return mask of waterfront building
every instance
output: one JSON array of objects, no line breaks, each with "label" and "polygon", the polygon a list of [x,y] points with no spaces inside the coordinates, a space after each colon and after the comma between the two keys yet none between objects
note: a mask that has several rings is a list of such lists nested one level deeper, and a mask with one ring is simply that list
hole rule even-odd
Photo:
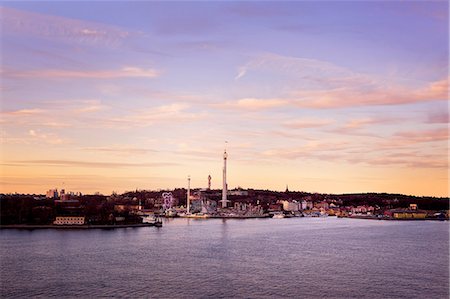
[{"label": "waterfront building", "polygon": [[247,208],[247,203],[243,202],[235,202],[234,205],[234,209],[238,211],[245,211]]},{"label": "waterfront building", "polygon": [[329,209],[329,205],[327,201],[324,200],[320,202],[315,205],[316,208],[321,209],[325,209],[325,210]]},{"label": "waterfront building", "polygon": [[285,200],[284,202],[283,200],[283,210],[286,211],[291,212],[295,212],[299,211],[299,204],[295,201],[289,201]]},{"label": "waterfront building", "polygon": [[403,209],[393,209],[388,212],[392,217],[394,219],[423,219],[427,217],[427,215],[426,211],[419,210]]},{"label": "waterfront building", "polygon": [[57,216],[54,222],[52,223],[55,225],[83,225],[85,222],[85,217],[83,216]]},{"label": "waterfront building", "polygon": [[394,212],[393,213],[393,218],[396,219],[422,219],[426,218],[427,214],[426,212],[414,211],[396,211]]},{"label": "waterfront building", "polygon": [[307,202],[306,200],[302,200],[299,205],[299,209],[302,210],[306,210],[307,208]]}]

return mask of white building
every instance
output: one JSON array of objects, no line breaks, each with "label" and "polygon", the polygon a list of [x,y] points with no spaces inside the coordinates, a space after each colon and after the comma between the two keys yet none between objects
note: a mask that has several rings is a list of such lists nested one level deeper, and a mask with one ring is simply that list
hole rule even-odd
[{"label": "white building", "polygon": [[307,202],[306,200],[302,200],[299,205],[300,210],[306,210],[307,208]]},{"label": "white building", "polygon": [[286,200],[284,201],[283,202],[283,210],[285,211],[294,212],[299,210],[299,206],[298,202],[294,201],[291,202]]},{"label": "white building", "polygon": [[228,195],[239,196],[248,196],[248,192],[247,190],[237,189],[235,190],[230,190],[228,191]]},{"label": "white building", "polygon": [[83,216],[58,216],[53,223],[55,225],[83,225],[85,221],[85,217]]}]

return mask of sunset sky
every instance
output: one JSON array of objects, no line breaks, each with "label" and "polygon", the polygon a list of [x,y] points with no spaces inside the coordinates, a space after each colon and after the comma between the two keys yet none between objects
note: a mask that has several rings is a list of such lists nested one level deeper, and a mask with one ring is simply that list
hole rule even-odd
[{"label": "sunset sky", "polygon": [[208,174],[212,175],[212,188],[221,188],[224,142],[228,141],[228,180],[230,189],[235,187],[282,190],[288,185],[290,190],[327,193],[383,192],[419,195],[448,196],[448,7],[448,1],[369,1],[240,2],[1,2],[1,169],[0,192],[42,193],[51,188],[87,193],[184,187],[190,174],[192,187],[206,187]]}]

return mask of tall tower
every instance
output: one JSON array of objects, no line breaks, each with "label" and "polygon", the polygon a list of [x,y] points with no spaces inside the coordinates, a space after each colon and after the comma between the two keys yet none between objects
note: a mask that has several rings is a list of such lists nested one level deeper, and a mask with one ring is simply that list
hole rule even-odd
[{"label": "tall tower", "polygon": [[225,148],[223,156],[224,161],[223,172],[223,183],[222,198],[221,202],[222,204],[222,208],[226,208],[228,200],[227,199],[227,186],[226,173],[227,159],[228,155]]},{"label": "tall tower", "polygon": [[211,175],[208,175],[208,190],[212,189],[211,188]]},{"label": "tall tower", "polygon": [[190,176],[188,176],[188,182],[187,197],[187,203],[186,214],[190,214]]}]

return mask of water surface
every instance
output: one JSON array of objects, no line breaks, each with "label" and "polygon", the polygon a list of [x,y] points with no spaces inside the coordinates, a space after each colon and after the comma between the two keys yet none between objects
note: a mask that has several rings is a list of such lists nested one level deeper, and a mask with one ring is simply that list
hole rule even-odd
[{"label": "water surface", "polygon": [[149,227],[108,230],[0,230],[1,297],[112,297],[187,298],[362,298],[449,298],[449,222],[417,221],[380,221],[330,218],[317,218],[223,220],[167,219],[162,228]]}]

